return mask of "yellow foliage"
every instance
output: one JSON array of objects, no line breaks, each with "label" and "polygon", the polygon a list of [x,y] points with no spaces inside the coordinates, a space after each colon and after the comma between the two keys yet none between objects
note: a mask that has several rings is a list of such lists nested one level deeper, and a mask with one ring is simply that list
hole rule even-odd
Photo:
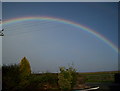
[{"label": "yellow foliage", "polygon": [[31,74],[31,69],[30,64],[26,57],[24,57],[20,62],[20,71],[22,76],[27,76]]}]

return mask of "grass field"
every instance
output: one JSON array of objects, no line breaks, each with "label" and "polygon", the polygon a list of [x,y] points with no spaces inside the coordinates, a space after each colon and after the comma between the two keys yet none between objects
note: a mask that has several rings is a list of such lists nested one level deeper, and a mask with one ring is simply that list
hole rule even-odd
[{"label": "grass field", "polygon": [[96,72],[84,73],[80,73],[81,76],[85,77],[85,81],[86,80],[85,82],[113,82],[115,81],[115,79],[114,75],[119,72],[117,71],[111,71],[107,72]]}]

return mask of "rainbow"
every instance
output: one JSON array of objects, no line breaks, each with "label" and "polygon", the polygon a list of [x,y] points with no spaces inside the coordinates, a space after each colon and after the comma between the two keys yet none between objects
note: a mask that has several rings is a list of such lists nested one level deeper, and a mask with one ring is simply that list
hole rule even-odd
[{"label": "rainbow", "polygon": [[37,20],[42,21],[46,21],[44,20],[50,21],[59,22],[60,23],[69,25],[80,29],[88,33],[93,35],[97,38],[104,42],[108,45],[118,53],[118,48],[109,40],[102,35],[95,31],[91,29],[80,24],[76,23],[72,21],[67,20],[59,18],[51,17],[47,17],[43,16],[45,17],[39,17],[41,16],[37,17],[39,16],[35,17],[37,16],[33,17],[26,17],[16,18],[10,19],[3,21],[3,23],[1,24],[6,25],[22,22],[25,21],[39,21]]}]

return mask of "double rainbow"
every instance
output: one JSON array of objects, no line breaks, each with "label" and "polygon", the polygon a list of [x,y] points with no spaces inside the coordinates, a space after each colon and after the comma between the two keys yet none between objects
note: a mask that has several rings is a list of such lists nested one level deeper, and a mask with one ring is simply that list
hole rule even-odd
[{"label": "double rainbow", "polygon": [[118,48],[109,40],[99,33],[91,29],[80,24],[76,23],[72,21],[67,20],[59,18],[51,17],[22,17],[20,18],[16,18],[10,19],[3,21],[3,25],[7,25],[21,22],[26,21],[39,21],[37,20],[42,21],[46,21],[44,20],[50,21],[59,22],[60,23],[69,25],[80,29],[81,30],[93,35],[97,38],[104,42],[111,47],[114,51],[118,53]]}]

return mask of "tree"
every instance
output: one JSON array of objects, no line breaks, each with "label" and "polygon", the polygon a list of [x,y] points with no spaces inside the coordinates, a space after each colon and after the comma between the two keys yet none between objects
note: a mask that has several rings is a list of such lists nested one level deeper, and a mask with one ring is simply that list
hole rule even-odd
[{"label": "tree", "polygon": [[24,77],[29,76],[31,73],[31,69],[30,64],[26,57],[25,57],[21,60],[20,64],[20,68],[21,76]]},{"label": "tree", "polygon": [[19,68],[20,72],[20,81],[19,86],[21,87],[18,87],[22,90],[28,87],[30,83],[29,78],[31,73],[31,69],[30,64],[26,57],[24,57],[20,62],[19,67],[20,65],[20,70]]}]

